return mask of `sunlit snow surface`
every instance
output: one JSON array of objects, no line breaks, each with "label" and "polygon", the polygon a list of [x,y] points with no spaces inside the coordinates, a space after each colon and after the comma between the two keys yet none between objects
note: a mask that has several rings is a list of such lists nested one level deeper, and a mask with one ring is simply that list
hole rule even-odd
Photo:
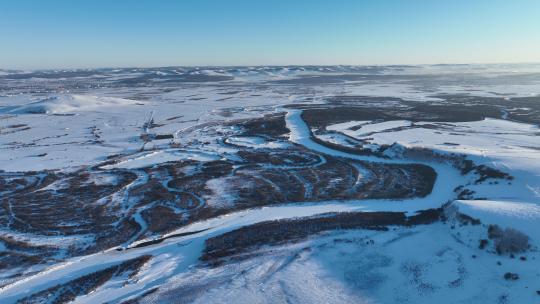
[{"label": "sunlit snow surface", "polygon": [[[319,137],[346,145],[345,139],[354,139],[370,147],[393,145],[385,157],[358,155],[324,146],[312,140],[312,130],[302,118],[302,106],[331,105],[335,97],[362,96],[376,107],[396,107],[401,100],[435,104],[447,102],[447,96],[468,96],[473,105],[476,98],[502,98],[512,104],[512,98],[527,97],[540,101],[540,65],[437,65],[433,66],[309,67],[230,67],[84,70],[80,71],[0,71],[0,170],[7,172],[51,170],[57,172],[71,172],[98,164],[100,170],[143,170],[159,164],[191,160],[203,162],[237,158],[235,147],[246,149],[285,149],[298,145],[319,153],[349,159],[388,164],[422,163],[433,167],[438,174],[433,192],[425,198],[342,201],[338,199],[249,209],[193,223],[168,234],[202,231],[191,235],[167,239],[158,244],[121,251],[113,249],[59,261],[0,288],[0,303],[12,303],[26,296],[135,257],[150,253],[153,257],[134,278],[115,277],[88,294],[76,297],[76,303],[116,303],[137,298],[143,303],[531,303],[540,302],[540,254],[540,130],[537,124],[509,119],[506,111],[501,109],[500,116],[474,121],[414,121],[414,117],[393,120],[359,119],[326,125],[325,130],[336,133]],[[531,248],[526,254],[527,262],[478,249],[478,240],[486,237],[485,227],[444,223],[409,228],[395,227],[386,232],[358,230],[328,232],[294,243],[260,249],[252,258],[207,268],[198,261],[206,239],[240,227],[264,221],[343,211],[401,211],[411,215],[420,210],[439,207],[445,203],[451,204],[460,212],[488,224],[516,228],[530,236]],[[398,147],[430,149],[441,155],[455,153],[510,174],[514,180],[494,183],[476,183],[445,162],[403,158]],[[238,136],[228,122],[286,112],[287,137],[278,140],[257,136]],[[84,236],[63,237],[16,233],[3,226],[0,234],[37,245],[94,241]],[[213,194],[203,197],[208,205],[231,206],[234,197],[229,197],[227,179],[212,179],[206,184]],[[457,200],[453,190],[464,185],[475,192],[475,198]],[[519,281],[507,281],[502,278],[505,272],[519,273]],[[95,183],[116,183],[104,174]],[[6,246],[0,239],[0,252],[7,251]],[[533,109],[521,108],[516,113],[527,113]],[[141,222],[140,212],[133,216]],[[137,240],[131,247],[146,240]]]}]

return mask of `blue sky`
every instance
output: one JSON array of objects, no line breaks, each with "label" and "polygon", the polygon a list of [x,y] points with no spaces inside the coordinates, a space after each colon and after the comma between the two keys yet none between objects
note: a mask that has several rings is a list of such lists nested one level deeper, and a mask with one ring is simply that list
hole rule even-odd
[{"label": "blue sky", "polygon": [[176,1],[158,0],[0,0],[0,68],[53,68],[131,66],[208,65],[369,64],[460,63],[514,62],[540,62],[540,1],[536,0],[335,0],[180,0]]}]

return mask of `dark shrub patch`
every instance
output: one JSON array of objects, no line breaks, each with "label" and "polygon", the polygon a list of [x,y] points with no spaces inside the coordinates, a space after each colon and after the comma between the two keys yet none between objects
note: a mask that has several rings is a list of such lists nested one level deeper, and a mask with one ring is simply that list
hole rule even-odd
[{"label": "dark shrub patch", "polygon": [[515,273],[508,272],[504,274],[504,279],[506,280],[510,280],[514,281],[519,279],[519,275]]}]

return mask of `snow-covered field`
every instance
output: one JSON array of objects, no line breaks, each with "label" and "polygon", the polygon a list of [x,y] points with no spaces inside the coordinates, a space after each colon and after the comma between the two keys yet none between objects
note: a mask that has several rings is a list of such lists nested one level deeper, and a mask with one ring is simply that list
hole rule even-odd
[{"label": "snow-covered field", "polygon": [[[85,70],[79,71],[0,71],[0,273],[0,303],[124,303],[228,303],[537,303],[540,295],[540,65],[468,65],[463,66],[283,67],[230,67]],[[209,241],[240,229],[259,229],[261,223],[279,220],[300,220],[316,215],[349,212],[371,213],[386,212],[412,217],[424,210],[437,211],[437,218],[415,225],[386,225],[326,230],[295,237],[240,248],[224,258],[209,261],[202,259]],[[528,246],[501,250],[508,240],[492,231],[513,228]],[[143,264],[129,268],[120,265],[145,257]],[[421,191],[428,184],[432,188],[426,194]]]}]

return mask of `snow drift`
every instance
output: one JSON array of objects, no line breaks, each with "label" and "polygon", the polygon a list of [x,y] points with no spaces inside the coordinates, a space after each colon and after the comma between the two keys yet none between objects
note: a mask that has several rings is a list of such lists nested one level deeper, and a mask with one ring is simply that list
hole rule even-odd
[{"label": "snow drift", "polygon": [[103,97],[84,95],[57,95],[23,105],[13,106],[0,109],[0,113],[7,114],[61,114],[74,113],[86,111],[95,111],[105,107],[132,105],[136,103],[135,101],[123,98]]}]

